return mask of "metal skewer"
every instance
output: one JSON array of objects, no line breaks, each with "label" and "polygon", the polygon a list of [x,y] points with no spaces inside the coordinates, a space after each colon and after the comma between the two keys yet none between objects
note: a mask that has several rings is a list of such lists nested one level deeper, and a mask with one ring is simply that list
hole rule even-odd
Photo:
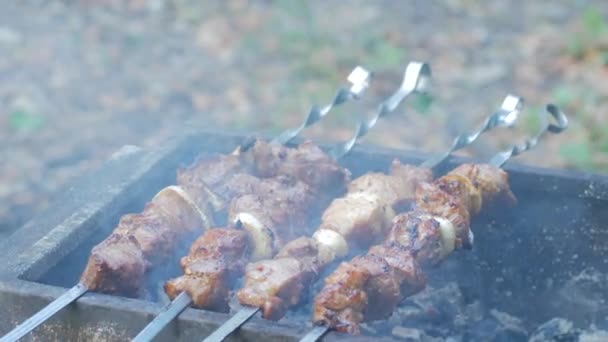
[{"label": "metal skewer", "polygon": [[[501,109],[491,115],[493,124],[473,135],[468,135],[470,138],[456,146],[452,146],[451,151],[457,150],[471,144],[483,133],[500,126],[511,126],[518,117],[520,111],[523,106],[523,99],[508,94],[503,103]],[[218,342],[222,341],[230,335],[236,329],[246,322],[261,309],[257,307],[245,307],[239,311],[209,336],[202,341],[207,342]],[[434,165],[444,160],[449,154],[440,160],[436,160]],[[314,330],[310,333],[316,332],[320,333],[320,330]],[[397,106],[391,106],[393,111]],[[382,103],[390,103],[390,98],[389,100]],[[319,336],[324,335],[323,331]],[[406,71],[406,79],[408,77]],[[391,98],[395,98],[394,94]],[[355,145],[353,143],[350,148]]]},{"label": "metal skewer", "polygon": [[369,86],[372,75],[369,71],[359,66],[357,66],[349,75],[347,79],[353,85],[348,89],[340,88],[337,92],[332,101],[332,102],[321,108],[315,104],[310,110],[309,113],[301,125],[294,129],[290,129],[285,131],[275,138],[273,141],[282,144],[286,144],[292,140],[306,128],[317,122],[326,116],[333,108],[342,104],[352,99],[358,99]]},{"label": "metal skewer", "polygon": [[[536,135],[526,140],[523,144],[515,145],[504,151],[498,152],[495,156],[491,158],[488,164],[498,167],[502,167],[509,159],[525,152],[535,147],[543,136],[548,132],[557,134],[568,128],[568,120],[565,114],[556,106],[550,103],[546,108],[547,112],[555,119],[556,123],[551,123],[548,119],[547,115],[541,114],[541,119],[544,124]],[[320,325],[313,328],[301,339],[298,341],[303,342],[318,342],[330,329],[329,327]]]},{"label": "metal skewer", "polygon": [[[408,96],[415,92],[423,92],[429,85],[431,74],[430,68],[427,63],[415,62],[410,62],[406,68],[402,82],[397,91],[381,103],[378,108],[377,113],[369,120],[363,119],[358,123],[355,135],[345,143],[337,146],[329,151],[329,155],[337,160],[343,157],[349,153],[359,139],[366,135],[368,131],[374,127],[379,119],[394,111]],[[203,340],[205,342],[218,341],[222,341],[256,314],[260,309],[256,307],[244,307],[229,319],[210,335]]]},{"label": "metal skewer", "polygon": [[502,103],[501,108],[488,117],[486,119],[480,128],[474,133],[462,134],[455,138],[451,147],[445,153],[429,159],[422,163],[419,167],[428,168],[433,168],[439,164],[449,156],[453,152],[464,147],[469,145],[477,139],[482,134],[487,131],[500,126],[504,126],[509,127],[513,125],[517,119],[519,114],[523,107],[523,100],[520,98],[513,95],[507,95]]},{"label": "metal skewer", "polygon": [[[326,116],[334,108],[352,99],[359,99],[367,89],[369,87],[372,75],[368,70],[360,66],[356,66],[346,79],[352,84],[349,89],[339,89],[332,102],[320,109],[316,106],[313,106],[302,125],[296,129],[289,129],[283,132],[276,138],[272,141],[285,144],[292,140],[304,129],[316,123]],[[0,342],[13,342],[20,339],[33,330],[62,309],[75,301],[89,291],[86,285],[79,283],[63,294],[1,338]],[[162,313],[159,319],[168,319],[171,313],[175,317],[190,305],[191,301],[184,293],[175,299],[175,305],[169,306],[168,310]],[[171,319],[163,325],[159,325],[162,329]],[[156,331],[155,335],[150,335],[152,338],[161,331]]]},{"label": "metal skewer", "polygon": [[364,119],[358,124],[355,135],[345,143],[334,148],[330,153],[336,160],[349,153],[359,139],[364,136],[375,126],[379,119],[391,113],[400,105],[402,101],[414,92],[425,93],[430,85],[431,71],[427,63],[414,62],[410,62],[406,68],[402,82],[397,91],[378,106],[377,113],[370,119]]}]

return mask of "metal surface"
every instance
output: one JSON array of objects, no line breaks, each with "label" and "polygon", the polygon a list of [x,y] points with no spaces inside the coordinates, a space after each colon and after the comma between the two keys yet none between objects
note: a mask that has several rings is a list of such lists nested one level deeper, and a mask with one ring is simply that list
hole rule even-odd
[{"label": "metal surface", "polygon": [[523,99],[513,95],[508,95],[504,100],[501,106],[501,108],[488,117],[477,131],[473,133],[459,135],[454,140],[451,148],[444,153],[428,160],[421,164],[421,167],[430,168],[434,168],[452,153],[457,150],[465,147],[471,144],[482,134],[487,131],[499,126],[509,127],[513,125],[517,119],[521,110],[523,109]]},{"label": "metal surface", "polygon": [[[583,268],[592,266],[603,272],[608,272],[608,234],[604,226],[608,218],[608,177],[596,174],[532,167],[510,162],[505,165],[513,191],[519,200],[519,205],[511,210],[499,209],[480,216],[474,221],[476,246],[472,252],[455,254],[440,270],[441,275],[450,274],[486,307],[508,312],[533,324],[538,324],[558,315],[570,319],[589,317],[589,311],[563,305],[555,291]],[[4,309],[0,317],[0,333],[5,333],[62,294],[77,281],[91,247],[107,236],[123,214],[140,209],[156,192],[172,182],[176,166],[188,164],[199,154],[228,153],[245,139],[241,134],[213,131],[198,131],[183,134],[174,141],[105,164],[93,174],[70,186],[69,198],[58,201],[47,211],[20,229],[6,241],[0,251],[4,261],[0,266],[0,299]],[[153,317],[161,313],[165,306],[145,299],[132,299],[95,293],[89,293],[32,332],[28,340],[86,341],[99,340],[115,342],[129,340]],[[354,177],[370,171],[385,171],[395,157],[407,164],[417,164],[431,156],[416,152],[367,146],[357,146],[340,163],[352,171]],[[297,341],[311,328],[301,321],[311,316],[305,312],[293,319],[286,318],[279,322],[269,322],[255,316],[232,337],[236,340],[261,341]],[[187,309],[158,336],[159,341],[192,341],[208,335],[228,319],[229,315],[201,310]],[[392,340],[390,337],[354,337],[330,332],[324,336],[323,341],[355,340],[362,341]],[[469,158],[451,157],[435,171],[441,174],[463,163],[475,161]],[[451,272],[456,266],[465,268],[466,272]],[[174,272],[180,272],[176,262]]]},{"label": "metal surface", "polygon": [[565,114],[556,106],[550,103],[546,108],[547,111],[555,121],[555,123],[551,123],[545,113],[540,113],[542,124],[538,133],[531,138],[526,140],[523,144],[515,145],[509,149],[496,155],[490,162],[491,165],[501,166],[509,159],[514,156],[516,156],[536,146],[542,137],[547,133],[552,133],[556,134],[561,132],[568,127],[568,120]]},{"label": "metal surface", "polygon": [[66,292],[27,320],[19,325],[12,331],[0,339],[0,342],[13,342],[20,339],[45,321],[64,307],[77,299],[86,293],[88,290],[86,286],[79,283]]},{"label": "metal surface", "polygon": [[204,339],[203,342],[209,342],[222,341],[225,339],[256,314],[260,309],[256,307],[245,307],[240,310],[217,329],[211,334]]},{"label": "metal surface", "polygon": [[340,88],[331,102],[322,108],[316,105],[312,107],[302,124],[298,128],[286,130],[272,141],[282,144],[286,144],[293,140],[297,136],[306,128],[314,124],[324,118],[333,108],[353,99],[358,99],[365,91],[368,87],[372,76],[371,72],[360,66],[357,66],[349,75],[347,79],[353,85],[348,89]]},{"label": "metal surface", "polygon": [[363,119],[357,126],[355,135],[351,139],[345,143],[337,146],[329,152],[336,160],[347,154],[355,145],[360,138],[364,136],[375,126],[379,119],[391,113],[400,105],[402,101],[414,92],[425,92],[430,86],[431,69],[426,63],[416,62],[410,62],[406,68],[402,83],[397,91],[379,105],[376,113],[371,119]]},{"label": "metal surface", "polygon": [[320,340],[326,333],[330,331],[330,328],[326,326],[317,326],[312,329],[301,339],[300,338],[300,342],[314,342]]},{"label": "metal surface", "polygon": [[174,319],[188,307],[192,304],[192,300],[186,292],[181,292],[165,309],[133,339],[133,342],[139,342],[150,341],[155,337]]}]

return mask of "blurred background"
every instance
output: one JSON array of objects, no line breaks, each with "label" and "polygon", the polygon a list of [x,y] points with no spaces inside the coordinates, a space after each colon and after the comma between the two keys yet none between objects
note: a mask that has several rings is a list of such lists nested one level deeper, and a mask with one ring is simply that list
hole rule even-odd
[{"label": "blurred background", "polygon": [[441,1],[302,1],[242,0],[212,1],[188,0],[89,0],[43,1],[3,1],[0,18],[0,237],[48,206],[67,183],[99,165],[124,143],[153,148],[188,126],[271,133],[299,124],[312,103],[327,103],[355,65],[361,65],[377,73],[371,89],[356,105],[346,106],[318,126],[306,131],[305,137],[339,141],[351,136],[357,118],[375,108],[377,101],[393,92],[400,82],[405,67],[410,60],[430,62],[433,72],[433,98],[415,98],[366,137],[365,143],[434,153],[446,148],[457,133],[475,128],[510,93],[526,98],[526,111],[515,129],[496,132],[464,153],[484,157],[533,133],[539,126],[538,114],[548,102],[562,106],[572,121],[567,133],[545,140],[538,149],[517,159],[518,163],[605,173],[608,167],[608,2],[563,0],[550,2],[449,0]]}]

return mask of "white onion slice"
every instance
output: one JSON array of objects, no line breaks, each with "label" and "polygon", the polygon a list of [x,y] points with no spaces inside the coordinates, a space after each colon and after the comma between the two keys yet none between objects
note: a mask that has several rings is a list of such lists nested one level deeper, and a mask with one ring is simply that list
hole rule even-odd
[{"label": "white onion slice", "polygon": [[267,228],[252,214],[245,212],[240,212],[235,216],[233,221],[235,224],[239,222],[243,228],[248,232],[253,244],[253,249],[251,255],[252,261],[272,258],[273,254],[273,239],[271,231]]}]

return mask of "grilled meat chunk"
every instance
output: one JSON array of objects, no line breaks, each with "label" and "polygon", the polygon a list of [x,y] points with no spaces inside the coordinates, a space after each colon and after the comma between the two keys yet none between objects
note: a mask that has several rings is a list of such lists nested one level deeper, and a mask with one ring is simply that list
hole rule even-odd
[{"label": "grilled meat chunk", "polygon": [[350,262],[344,263],[328,277],[323,288],[314,299],[313,320],[316,324],[324,324],[343,332],[358,334],[360,321],[387,318],[394,310],[396,305],[406,297],[421,290],[425,285],[426,280],[418,265],[436,264],[456,248],[472,244],[472,234],[469,236],[469,211],[475,215],[488,201],[502,197],[509,202],[513,202],[514,198],[508,186],[506,174],[501,169],[482,165],[463,165],[432,183],[420,182],[416,187],[416,202],[415,211],[396,216],[385,241],[381,244],[371,247],[366,255],[353,258]]},{"label": "grilled meat chunk", "polygon": [[388,205],[377,195],[364,192],[357,192],[355,193],[348,193],[347,196],[335,199],[324,212],[321,219],[321,224],[319,228],[334,231],[341,235],[344,239],[354,246],[366,246],[378,240],[389,225],[390,221],[394,215],[392,208]]},{"label": "grilled meat chunk", "polygon": [[401,164],[398,160],[394,160],[391,165],[389,174],[377,173],[368,173],[361,176],[349,183],[348,188],[348,193],[363,192],[377,195],[379,197],[395,210],[406,208],[414,201],[415,188],[418,183],[432,181],[432,170]]},{"label": "grilled meat chunk", "polygon": [[480,191],[483,202],[489,204],[496,200],[508,205],[515,205],[517,201],[509,186],[508,179],[508,174],[500,168],[487,164],[463,164],[448,173],[451,175],[460,175],[470,180],[475,188],[476,188]]},{"label": "grilled meat chunk", "polygon": [[93,248],[86,267],[81,277],[81,281],[91,290],[110,293],[118,293],[130,296],[137,295],[142,285],[144,273],[149,266],[167,258],[174,247],[181,241],[203,227],[207,227],[209,220],[180,187],[170,186],[160,191],[145,207],[142,213],[125,215],[121,219],[117,227],[109,237]]},{"label": "grilled meat chunk", "polygon": [[236,224],[249,232],[253,243],[252,259],[257,260],[270,257],[287,241],[307,232],[306,225],[315,199],[309,186],[299,181],[287,182],[283,177],[275,177],[268,179],[264,179],[264,184],[260,186],[260,192],[256,194],[244,195],[232,201],[228,214],[229,222]]},{"label": "grilled meat chunk", "polygon": [[328,325],[339,331],[352,334],[359,334],[359,328],[358,323],[363,320],[363,312],[367,306],[369,300],[367,294],[363,289],[371,275],[369,271],[365,268],[360,268],[353,263],[342,263],[332,274],[325,279],[325,285],[320,293],[317,294],[313,311],[313,323]]},{"label": "grilled meat chunk", "polygon": [[127,296],[137,296],[144,279],[144,275],[149,264],[137,242],[132,236],[114,233],[93,248],[85,269],[79,281],[88,287],[90,290],[109,293],[121,294]]},{"label": "grilled meat chunk", "polygon": [[177,170],[177,184],[189,193],[199,207],[210,205],[214,211],[219,211],[225,208],[229,198],[227,192],[233,188],[226,189],[225,182],[238,174],[246,174],[251,172],[252,168],[250,164],[245,162],[243,157],[238,154],[230,154],[228,155],[220,155],[212,158],[200,159],[196,161],[191,165],[185,168],[181,168]]},{"label": "grilled meat chunk", "polygon": [[306,284],[310,284],[315,272],[306,269],[306,264],[295,258],[291,257],[286,258],[269,259],[251,263],[246,266],[244,287],[237,292],[237,296],[241,304],[259,307],[262,309],[263,317],[268,319],[279,320],[284,314],[288,307],[298,304],[304,293]]},{"label": "grilled meat chunk", "polygon": [[200,237],[193,244],[188,255],[182,258],[180,263],[185,275],[167,281],[164,286],[165,291],[170,298],[174,299],[182,292],[186,292],[192,300],[195,307],[225,312],[229,311],[228,301],[231,285],[237,276],[241,274],[243,269],[248,250],[248,240],[247,233],[241,230],[225,228],[217,228],[208,230]]},{"label": "grilled meat chunk", "polygon": [[261,307],[264,318],[279,320],[289,307],[298,304],[316,277],[319,269],[318,244],[314,239],[302,237],[287,243],[273,259],[260,261],[247,266],[245,274],[245,283],[242,289],[236,292],[241,304]]},{"label": "grilled meat chunk", "polygon": [[[307,289],[316,278],[321,269],[334,260],[347,254],[350,247],[366,247],[382,238],[389,227],[395,214],[393,207],[412,200],[414,196],[414,185],[421,180],[428,180],[431,174],[429,170],[419,170],[401,164],[396,160],[391,167],[391,175],[376,173],[364,175],[349,184],[347,194],[343,197],[334,200],[323,213],[320,226],[311,238],[301,238],[288,243],[274,259],[261,261],[247,267],[244,287],[237,294],[242,304],[258,306],[263,309],[265,317],[280,318],[288,307],[302,300],[306,292],[301,289]],[[341,313],[340,319],[345,320],[351,310]],[[285,264],[284,268],[280,269],[280,276],[275,274],[279,266]]]},{"label": "grilled meat chunk", "polygon": [[342,263],[338,269],[327,278],[325,286],[315,299],[313,318],[314,324],[328,324],[339,331],[352,334],[359,334],[359,324],[364,320],[384,319],[391,315],[395,307],[403,297],[410,295],[424,288],[426,279],[417,266],[414,258],[406,249],[395,244],[379,245],[366,255],[356,257],[347,263]]},{"label": "grilled meat chunk", "polygon": [[402,178],[409,187],[410,191],[413,192],[416,184],[423,182],[428,182],[432,181],[433,177],[432,170],[408,164],[402,164],[399,160],[394,159],[391,164],[389,174],[395,176]]},{"label": "grilled meat chunk", "polygon": [[289,175],[307,184],[318,193],[333,196],[344,191],[344,187],[350,178],[350,172],[339,165],[336,161],[332,159],[317,146],[310,141],[305,141],[295,148],[288,148],[284,146],[276,144],[271,144],[262,140],[258,140],[252,148],[252,152],[255,162],[255,166],[257,174],[262,177],[271,177],[280,174],[285,175]]},{"label": "grilled meat chunk", "polygon": [[350,194],[358,192],[362,192],[375,195],[382,199],[384,203],[393,208],[398,208],[406,205],[412,202],[414,193],[405,180],[399,177],[380,173],[367,173],[352,181],[348,186],[348,193]]},{"label": "grilled meat chunk", "polygon": [[416,210],[426,212],[432,215],[444,218],[453,224],[455,231],[456,238],[455,240],[456,244],[455,248],[472,248],[473,238],[470,228],[470,215],[462,200],[459,197],[442,190],[437,184],[431,183],[420,183],[417,188],[416,193]]},{"label": "grilled meat chunk", "polygon": [[451,222],[441,218],[432,216],[427,213],[416,211],[397,215],[393,221],[392,226],[385,241],[390,242],[394,242],[405,248],[423,263],[437,264],[450,253],[454,250],[455,244],[455,233]]}]

